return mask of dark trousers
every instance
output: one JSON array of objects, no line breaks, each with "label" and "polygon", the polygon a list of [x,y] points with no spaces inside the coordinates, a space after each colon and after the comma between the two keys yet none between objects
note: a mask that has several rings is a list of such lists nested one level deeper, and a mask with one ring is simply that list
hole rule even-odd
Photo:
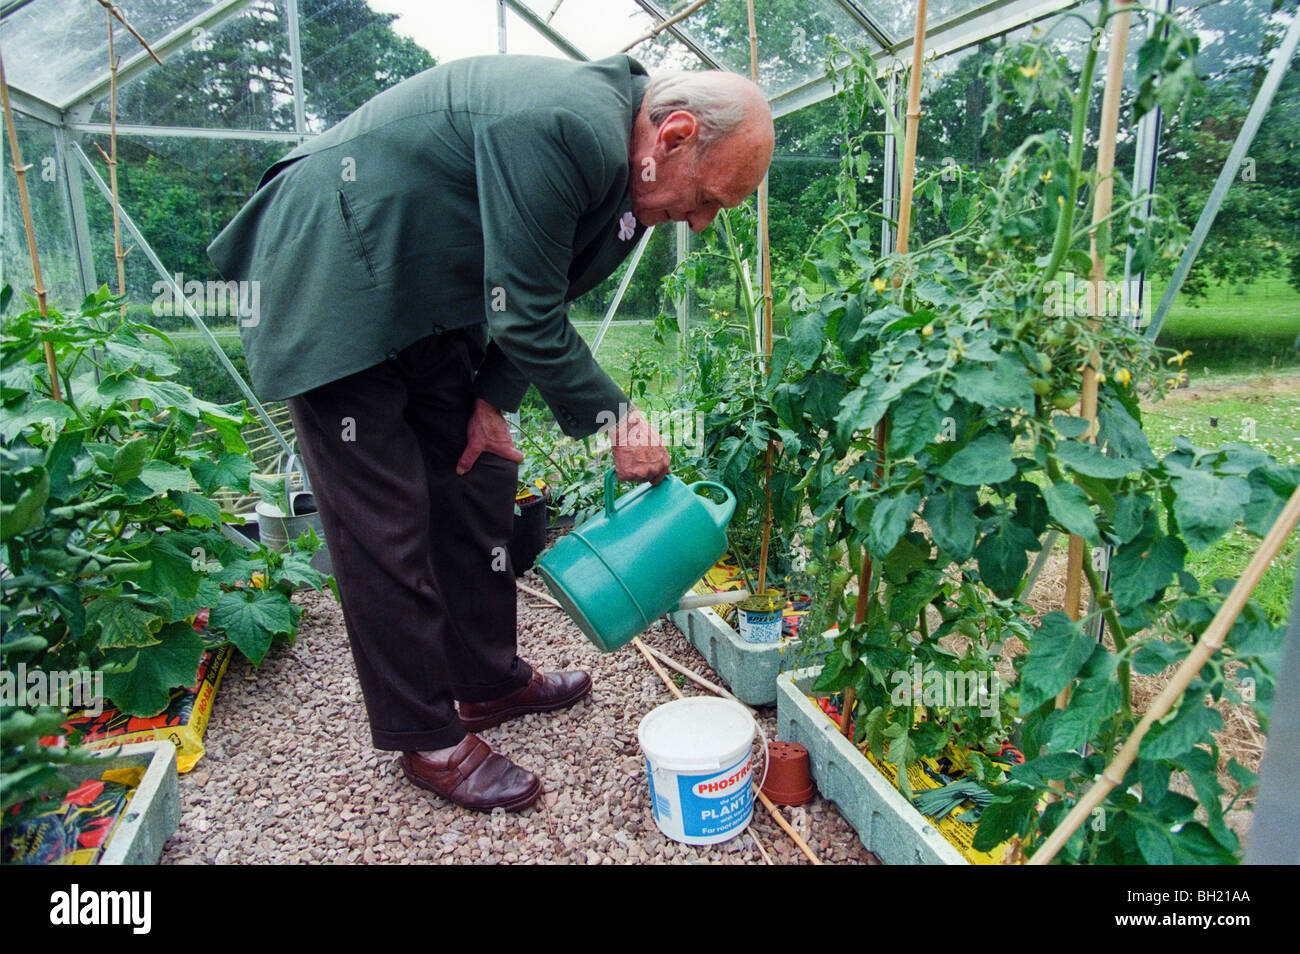
[{"label": "dark trousers", "polygon": [[471,382],[481,350],[463,331],[426,337],[380,364],[289,399],[291,415],[323,525],[375,747],[390,750],[427,750],[456,745],[466,735],[452,700],[487,701],[527,684],[532,670],[516,656],[516,606],[514,577],[508,558],[518,466],[492,454],[482,454],[467,475],[457,476],[454,467],[466,444],[466,427],[475,402]]}]

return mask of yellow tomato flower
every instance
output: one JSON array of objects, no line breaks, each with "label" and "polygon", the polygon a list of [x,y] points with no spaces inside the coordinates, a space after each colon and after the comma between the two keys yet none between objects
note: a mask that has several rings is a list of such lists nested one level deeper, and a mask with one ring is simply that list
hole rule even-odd
[{"label": "yellow tomato flower", "polygon": [[932,322],[926,324],[921,330],[922,336],[929,336],[933,334],[934,330],[934,325]]},{"label": "yellow tomato flower", "polygon": [[1048,183],[1052,178],[1052,170],[1048,170],[1046,173],[1042,174],[1039,178],[1044,183]]},{"label": "yellow tomato flower", "polygon": [[1098,385],[1106,383],[1106,375],[1103,373],[1098,373],[1096,376],[1096,382]]},{"label": "yellow tomato flower", "polygon": [[878,293],[883,293],[888,285],[883,278],[877,278],[872,281],[872,288]]},{"label": "yellow tomato flower", "polygon": [[1131,380],[1131,373],[1126,368],[1121,368],[1116,371],[1115,376],[1117,381],[1124,386],[1128,386]]}]

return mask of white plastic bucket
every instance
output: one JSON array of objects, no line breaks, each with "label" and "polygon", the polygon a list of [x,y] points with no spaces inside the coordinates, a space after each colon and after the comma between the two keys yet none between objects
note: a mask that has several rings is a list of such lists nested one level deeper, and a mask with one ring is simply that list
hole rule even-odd
[{"label": "white plastic bucket", "polygon": [[782,636],[783,608],[779,607],[770,611],[758,611],[738,608],[739,622],[739,634],[743,640],[753,643],[776,643]]},{"label": "white plastic bucket", "polygon": [[644,716],[638,727],[638,740],[645,755],[654,816],[658,828],[671,839],[688,844],[708,845],[725,841],[743,832],[751,820],[754,800],[751,767],[751,747],[758,724],[745,708],[730,700],[711,697],[691,697],[663,704]]}]

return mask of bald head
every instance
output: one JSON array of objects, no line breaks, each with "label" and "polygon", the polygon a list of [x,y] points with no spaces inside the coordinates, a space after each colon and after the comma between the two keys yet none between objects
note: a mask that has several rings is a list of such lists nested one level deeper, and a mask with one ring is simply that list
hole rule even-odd
[{"label": "bald head", "polygon": [[770,164],[775,141],[771,112],[760,89],[745,77],[726,71],[688,71],[660,74],[649,82],[634,126],[631,152],[633,207],[638,219],[649,226],[667,221],[685,221],[697,232],[706,227],[720,208],[737,206],[758,187]]}]

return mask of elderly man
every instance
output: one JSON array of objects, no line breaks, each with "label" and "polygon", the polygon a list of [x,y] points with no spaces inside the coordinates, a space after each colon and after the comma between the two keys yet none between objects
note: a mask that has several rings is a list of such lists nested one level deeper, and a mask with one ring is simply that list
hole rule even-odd
[{"label": "elderly man", "polygon": [[676,73],[651,79],[636,61],[621,55],[591,63],[509,56],[470,58],[433,68],[377,96],[331,130],[293,150],[265,173],[256,192],[208,250],[225,279],[260,282],[262,319],[240,330],[253,386],[265,400],[287,399],[329,544],[347,629],[376,748],[399,751],[407,779],[466,808],[521,810],[541,794],[540,779],[491,749],[475,733],[515,716],[571,706],[591,690],[586,672],[539,673],[516,656],[516,595],[507,556],[519,461],[503,412],[516,411],[531,381],[568,435],[586,436],[617,414],[612,456],[620,479],[659,482],[669,470],[668,454],[645,418],[599,366],[567,318],[567,303],[612,274],[646,226],[678,220],[701,232],[721,208],[736,206],[757,187],[771,160],[774,127],[764,97],[748,80],[723,72]]}]

